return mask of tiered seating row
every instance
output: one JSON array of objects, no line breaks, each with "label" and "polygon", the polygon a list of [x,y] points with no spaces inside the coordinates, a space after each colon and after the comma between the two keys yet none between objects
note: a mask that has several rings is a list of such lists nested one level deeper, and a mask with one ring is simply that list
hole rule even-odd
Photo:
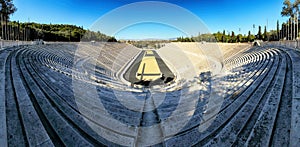
[{"label": "tiered seating row", "polygon": [[[191,62],[181,63],[171,58],[181,56],[175,53],[186,53],[186,59],[196,59],[206,52],[193,51],[194,45],[180,44],[175,51],[168,54],[163,50],[157,52],[168,59],[167,64],[173,63],[173,68],[181,77],[188,76],[193,80],[186,82],[175,90],[166,92],[149,89],[142,92],[132,92],[99,84],[96,80],[121,87],[121,83],[116,75],[123,66],[140,51],[125,44],[108,44],[97,46],[86,44],[79,45],[85,50],[77,50],[75,45],[62,44],[23,46],[5,49],[0,51],[0,143],[9,146],[99,146],[105,145],[112,146],[147,146],[151,145],[164,146],[238,146],[249,145],[272,146],[280,144],[294,146],[299,144],[299,107],[300,101],[299,79],[300,73],[298,72],[300,57],[299,52],[284,48],[258,47],[247,49],[248,45],[237,45],[229,47],[228,51],[223,51],[226,55],[213,57],[220,61],[224,58],[222,74],[215,75],[208,72],[198,75],[189,75],[190,68],[185,66]],[[107,56],[97,56],[99,47]],[[215,48],[208,44],[199,46],[208,49]],[[172,44],[166,47],[176,47],[176,45]],[[182,48],[187,45],[186,51]],[[197,70],[193,74],[201,71]]]}]

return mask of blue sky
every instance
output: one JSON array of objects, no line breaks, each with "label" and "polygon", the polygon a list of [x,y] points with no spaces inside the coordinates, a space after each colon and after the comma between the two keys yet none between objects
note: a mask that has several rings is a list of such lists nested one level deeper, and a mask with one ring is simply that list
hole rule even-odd
[{"label": "blue sky", "polygon": [[[224,31],[235,31],[236,33],[247,34],[248,30],[253,31],[252,27],[254,23],[256,26],[255,32],[257,32],[258,25],[264,26],[268,24],[268,30],[272,29],[276,29],[276,21],[279,20],[281,22],[286,21],[287,18],[281,17],[280,12],[281,12],[283,0],[159,0],[162,1],[174,4],[184,8],[191,12],[201,19],[211,32]],[[13,20],[19,20],[22,22],[31,22],[59,24],[72,24],[89,29],[101,17],[115,9],[124,5],[136,2],[142,2],[142,0],[13,0],[18,10],[11,18]],[[128,27],[113,35],[120,39],[132,39],[155,38],[159,37],[164,38],[183,36],[182,30],[167,26],[163,24],[147,23],[149,24],[142,23],[139,25],[136,24]],[[180,20],[176,15],[168,19],[180,22]],[[114,22],[117,23],[117,17]],[[105,30],[100,30],[101,32],[105,32]]]}]

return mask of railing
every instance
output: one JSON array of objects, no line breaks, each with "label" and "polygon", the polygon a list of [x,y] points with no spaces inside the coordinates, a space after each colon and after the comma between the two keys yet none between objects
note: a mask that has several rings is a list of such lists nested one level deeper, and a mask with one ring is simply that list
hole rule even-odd
[{"label": "railing", "polygon": [[295,40],[291,41],[282,41],[266,42],[262,42],[261,45],[264,46],[271,46],[269,45],[275,46],[279,46],[292,48],[298,50],[300,50],[300,40]]},{"label": "railing", "polygon": [[31,41],[12,41],[4,40],[0,40],[0,49],[2,49],[8,47],[16,46],[23,45],[29,45],[34,43]]}]

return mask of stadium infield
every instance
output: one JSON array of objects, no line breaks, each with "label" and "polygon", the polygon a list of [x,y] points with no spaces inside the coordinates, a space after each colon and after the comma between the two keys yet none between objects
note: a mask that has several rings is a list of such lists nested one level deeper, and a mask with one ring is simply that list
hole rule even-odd
[{"label": "stadium infield", "polygon": [[[157,55],[156,51],[149,50],[147,51],[142,51],[138,56],[134,62],[129,67],[125,73],[124,78],[128,81],[132,83],[137,83],[142,80],[141,79],[140,75],[141,76],[144,64],[145,63],[144,71],[143,80],[147,81],[151,81],[151,85],[158,85],[163,84],[166,80],[168,78],[173,80],[175,76],[158,54]],[[161,79],[162,75],[164,75],[165,79]]]},{"label": "stadium infield", "polygon": [[136,74],[136,78],[141,80],[148,81],[153,81],[161,77],[162,75],[158,64],[156,60],[156,58],[153,53],[153,51],[149,51],[151,50],[145,52]]}]

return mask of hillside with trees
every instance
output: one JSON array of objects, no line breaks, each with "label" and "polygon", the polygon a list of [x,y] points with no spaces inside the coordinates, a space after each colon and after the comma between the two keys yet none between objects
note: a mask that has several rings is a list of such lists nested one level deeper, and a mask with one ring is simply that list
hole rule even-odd
[{"label": "hillside with trees", "polygon": [[70,41],[74,42],[81,41],[109,41],[113,42],[118,41],[114,37],[108,36],[102,33],[83,29],[83,27],[73,25],[63,24],[42,24],[31,22],[23,23],[15,21],[10,21],[10,16],[18,10],[14,5],[12,0],[0,0],[0,23],[1,23],[0,27],[1,39],[6,40],[15,40],[32,41],[37,39],[41,39],[47,41]]},{"label": "hillside with trees", "polygon": [[21,23],[13,21],[14,22],[9,22],[7,26],[9,28],[8,31],[8,36],[4,38],[6,38],[9,40],[26,40],[28,41],[38,39],[42,39],[46,41],[69,41],[73,42],[84,41],[92,41],[90,40],[99,41],[115,41],[117,40],[113,37],[108,36],[102,33],[83,29],[83,27],[75,26],[76,25],[58,24],[41,24],[30,22],[32,23]]},{"label": "hillside with trees", "polygon": [[174,41],[179,42],[203,42],[201,41],[208,42],[216,42],[231,43],[235,43],[242,42],[240,43],[247,42],[253,42],[254,40],[273,41],[278,41],[278,34],[276,30],[270,30],[268,33],[265,25],[264,30],[263,34],[260,25],[258,31],[256,35],[251,34],[251,33],[249,30],[247,36],[246,34],[242,35],[243,34],[238,34],[236,35],[234,31],[229,32],[228,31],[226,35],[225,29],[222,33],[220,32],[215,33],[211,34],[208,33],[204,34],[199,34],[198,36],[192,37],[179,37]]}]

